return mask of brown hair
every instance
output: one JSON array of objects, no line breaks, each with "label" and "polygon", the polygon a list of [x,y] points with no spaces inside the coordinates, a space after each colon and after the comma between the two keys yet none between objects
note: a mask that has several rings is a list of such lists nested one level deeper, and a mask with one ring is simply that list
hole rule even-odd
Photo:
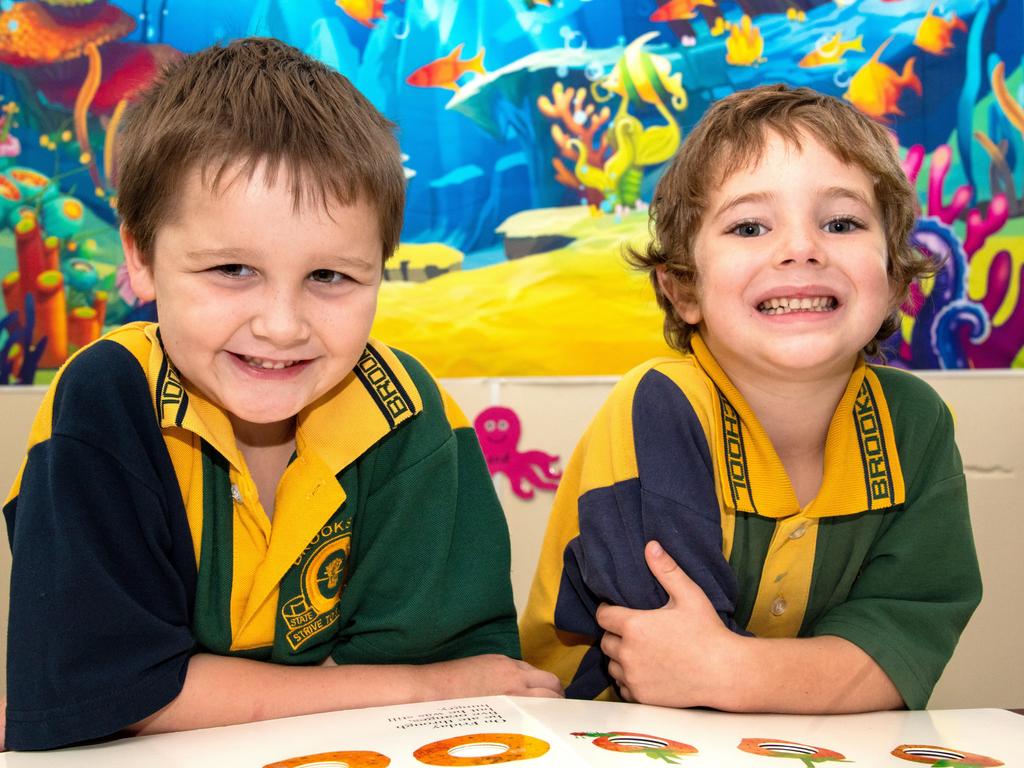
[{"label": "brown hair", "polygon": [[[665,313],[664,332],[668,345],[685,352],[696,328],[680,318],[659,285],[656,269],[661,265],[686,293],[696,297],[699,282],[693,246],[707,207],[711,189],[739,169],[761,161],[770,130],[799,149],[801,133],[812,136],[841,161],[862,168],[874,181],[874,191],[883,215],[890,281],[898,304],[903,302],[913,281],[935,273],[937,264],[909,244],[918,209],[917,197],[900,164],[894,143],[887,130],[839,99],[805,88],[774,84],[737,92],[713,104],[694,128],[659,181],[650,210],[652,240],[643,252],[627,246],[626,259],[636,267],[649,272],[659,304]],[[898,305],[885,319],[874,338],[864,348],[865,354],[877,354],[881,343],[899,327]]]},{"label": "brown hair", "polygon": [[185,175],[198,168],[213,190],[218,188],[226,172],[238,166],[250,179],[263,162],[267,184],[273,184],[282,165],[288,171],[295,210],[308,203],[349,205],[361,199],[376,209],[384,261],[391,256],[399,242],[404,208],[405,178],[393,125],[343,76],[291,46],[271,38],[244,38],[191,55],[169,66],[154,85],[126,112],[120,136],[117,212],[144,259],[151,262],[158,229],[175,214]]}]

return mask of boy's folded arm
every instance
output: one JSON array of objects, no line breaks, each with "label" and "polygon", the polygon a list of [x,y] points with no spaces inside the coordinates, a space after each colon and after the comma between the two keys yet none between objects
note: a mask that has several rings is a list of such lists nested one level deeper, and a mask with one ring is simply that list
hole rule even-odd
[{"label": "boy's folded arm", "polygon": [[881,667],[857,645],[838,637],[775,639],[744,637],[727,629],[704,594],[660,547],[650,544],[647,549],[648,563],[671,598],[663,608],[641,611],[606,605],[599,608],[598,619],[606,631],[601,646],[610,659],[609,669],[626,699],[665,706],[708,706],[729,711],[750,712],[833,713],[891,709],[903,705],[900,695]]},{"label": "boy's folded arm", "polygon": [[905,706],[900,693],[883,669],[866,652],[850,641],[833,635],[811,638],[736,638],[739,649],[732,665],[724,667],[731,680],[718,689],[719,698],[708,703],[714,707],[735,712],[772,712],[802,714],[836,714],[896,709]]},{"label": "boy's folded arm", "polygon": [[658,368],[634,370],[622,380],[590,426],[573,455],[556,496],[527,610],[522,619],[525,657],[560,674],[570,697],[592,698],[612,692],[601,654],[589,650],[603,633],[593,617],[599,601],[648,609],[664,604],[665,592],[650,572],[641,552],[644,542],[656,537],[690,573],[713,604],[721,621],[740,632],[733,618],[737,594],[735,579],[722,552],[722,534],[710,449],[690,394]]},{"label": "boy's folded arm", "polygon": [[127,728],[127,732],[139,735],[220,726],[329,711],[481,695],[556,696],[560,690],[556,678],[523,662],[495,654],[424,665],[347,665],[291,666],[209,654],[198,654],[192,657],[181,694],[159,711]]}]

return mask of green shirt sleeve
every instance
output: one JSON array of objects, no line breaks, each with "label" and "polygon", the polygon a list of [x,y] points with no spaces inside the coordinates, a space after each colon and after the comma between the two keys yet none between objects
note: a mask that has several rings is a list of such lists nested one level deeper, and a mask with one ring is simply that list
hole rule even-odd
[{"label": "green shirt sleeve", "polygon": [[[953,437],[953,424],[948,409],[929,388],[918,381],[912,402],[904,398],[903,414],[894,411],[899,449],[907,480],[907,499],[902,508],[895,511],[873,542],[846,600],[826,613],[813,627],[812,635],[836,635],[852,641],[870,655],[888,675],[910,709],[924,708],[936,683],[956,647],[960,634],[981,599],[981,580],[970,524],[966,485],[961,462]],[[886,393],[891,405],[900,402],[900,392]]]}]

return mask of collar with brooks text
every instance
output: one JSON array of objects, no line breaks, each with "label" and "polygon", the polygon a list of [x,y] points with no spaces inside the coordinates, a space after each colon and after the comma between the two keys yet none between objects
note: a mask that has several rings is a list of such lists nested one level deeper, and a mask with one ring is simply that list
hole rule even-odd
[{"label": "collar with brooks text", "polygon": [[[878,376],[859,359],[829,426],[825,447],[823,480],[818,494],[802,511],[804,516],[818,518],[853,514],[892,507],[904,503],[905,490],[890,414]],[[744,399],[714,358],[698,333],[691,340],[694,357],[714,383],[717,397],[715,455],[724,503],[737,511],[775,518],[789,516],[801,511],[789,478],[768,437]]]},{"label": "collar with brooks text", "polygon": [[[351,372],[337,387],[299,412],[296,430],[296,448],[299,453],[311,449],[335,474],[347,466],[393,429],[422,410],[422,400],[411,378],[391,349],[371,339]],[[153,388],[154,403],[161,427],[177,427],[189,430],[208,442],[237,469],[244,466],[237,449],[229,419],[222,409],[209,401],[193,389],[187,389],[160,343],[158,325],[150,324],[144,330],[151,343],[148,364],[148,376]]]}]

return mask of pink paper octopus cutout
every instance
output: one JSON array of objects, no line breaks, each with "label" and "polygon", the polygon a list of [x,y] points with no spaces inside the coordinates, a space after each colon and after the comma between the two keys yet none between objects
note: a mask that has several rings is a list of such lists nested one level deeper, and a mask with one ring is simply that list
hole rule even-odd
[{"label": "pink paper octopus cutout", "polygon": [[530,499],[534,497],[534,489],[555,490],[562,473],[551,467],[559,461],[559,457],[538,450],[518,451],[518,445],[521,435],[521,423],[517,414],[510,408],[495,406],[484,410],[474,419],[474,428],[479,439],[491,476],[502,473],[510,480],[512,490],[519,498]]}]

